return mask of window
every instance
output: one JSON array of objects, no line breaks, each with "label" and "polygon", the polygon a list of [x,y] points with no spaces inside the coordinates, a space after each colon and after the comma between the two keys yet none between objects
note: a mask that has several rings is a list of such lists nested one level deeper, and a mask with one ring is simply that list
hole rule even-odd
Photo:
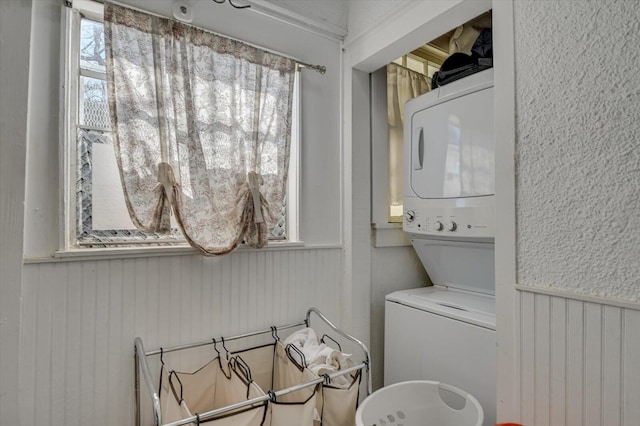
[{"label": "window", "polygon": [[[403,107],[397,103],[403,103],[413,96],[419,95],[428,91],[431,83],[431,78],[435,72],[439,70],[445,53],[432,46],[426,45],[392,62],[405,69],[403,73],[387,77],[388,93],[394,92],[394,96],[387,97],[387,108],[389,112],[388,125],[389,163],[388,220],[391,223],[395,222],[402,223],[402,206],[403,195],[402,182],[404,150],[403,131],[403,119],[396,117],[392,117],[394,110],[402,113]],[[411,77],[410,73],[416,73],[420,75]],[[393,85],[388,79],[393,78]]]},{"label": "window", "polygon": [[[74,0],[72,9],[67,10],[66,106],[64,147],[65,158],[64,165],[66,202],[65,203],[65,249],[100,247],[187,244],[173,218],[170,234],[145,233],[136,229],[129,216],[124,197],[111,133],[106,80],[104,26],[102,22],[102,4],[87,0]],[[278,223],[269,236],[270,240],[297,241],[297,188],[299,117],[299,73],[296,73],[292,120],[291,152],[286,200]]]},{"label": "window", "polygon": [[[376,247],[408,245],[408,241],[401,231],[403,210],[403,124],[400,119],[403,109],[399,106],[409,99],[392,87],[401,84],[400,80],[389,82],[388,67],[384,67],[371,74],[372,130],[372,169],[376,171],[373,175],[372,184],[372,219],[374,230],[374,243]],[[397,74],[411,75],[422,81],[420,93],[429,89],[431,77],[448,55],[448,43],[451,33],[448,33],[393,61],[397,65],[406,71]],[[390,103],[395,106],[394,119],[390,117]],[[412,91],[418,90],[415,86]]]}]

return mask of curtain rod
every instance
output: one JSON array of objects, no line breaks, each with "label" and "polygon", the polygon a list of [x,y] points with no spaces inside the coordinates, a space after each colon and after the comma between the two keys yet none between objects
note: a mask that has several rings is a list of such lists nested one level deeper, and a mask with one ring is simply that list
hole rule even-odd
[{"label": "curtain rod", "polygon": [[[307,68],[315,71],[323,75],[325,74],[327,69],[326,66],[320,65],[315,65],[302,62],[296,58],[284,54],[252,43],[222,34],[216,32],[209,29],[193,25],[174,18],[173,20],[178,21],[186,25],[224,37],[265,51],[271,53],[276,54],[295,61],[299,69]],[[125,7],[141,12],[167,19],[172,19],[165,16],[146,10],[140,8],[116,1],[109,1],[112,3],[120,6]],[[62,0],[65,7],[73,8],[73,0]],[[106,0],[89,0],[95,3],[99,3],[104,4]],[[216,1],[215,3],[220,4]]]},{"label": "curtain rod", "polygon": [[314,65],[303,63],[298,61],[293,58],[290,58],[294,60],[295,60],[299,68],[308,68],[313,70],[323,75],[326,73],[326,66],[320,65]]}]

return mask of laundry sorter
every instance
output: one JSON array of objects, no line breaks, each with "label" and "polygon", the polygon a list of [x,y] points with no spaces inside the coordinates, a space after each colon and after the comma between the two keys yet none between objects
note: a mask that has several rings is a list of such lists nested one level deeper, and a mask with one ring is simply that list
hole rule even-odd
[{"label": "laundry sorter", "polygon": [[[363,375],[366,381],[363,386],[367,395],[372,392],[369,351],[365,344],[338,328],[316,308],[310,308],[303,321],[229,337],[222,337],[195,343],[146,351],[140,336],[135,339],[135,374],[136,426],[141,425],[142,402],[150,404],[153,424],[167,426],[207,424],[214,426],[349,426],[355,424],[355,416]],[[362,354],[361,360],[343,353],[340,342],[348,344]],[[200,351],[206,354],[202,361],[180,362],[190,358],[189,351]],[[312,323],[328,332],[318,339],[311,322],[312,316],[320,320]],[[141,376],[150,401],[141,401]],[[154,365],[160,370],[155,381],[149,365]],[[285,339],[279,336],[278,332],[291,334]]]}]

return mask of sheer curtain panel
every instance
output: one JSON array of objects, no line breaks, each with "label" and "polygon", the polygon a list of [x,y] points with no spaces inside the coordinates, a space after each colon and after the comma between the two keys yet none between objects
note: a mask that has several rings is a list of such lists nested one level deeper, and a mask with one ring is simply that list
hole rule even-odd
[{"label": "sheer curtain panel", "polygon": [[104,7],[108,93],[116,154],[128,211],[135,225],[143,231],[164,232],[169,231],[171,209],[187,241],[204,255],[227,254],[243,242],[253,247],[262,247],[267,244],[269,232],[280,218],[286,192],[291,126],[291,110],[295,61],[213,33],[165,18],[154,16],[107,2]]}]

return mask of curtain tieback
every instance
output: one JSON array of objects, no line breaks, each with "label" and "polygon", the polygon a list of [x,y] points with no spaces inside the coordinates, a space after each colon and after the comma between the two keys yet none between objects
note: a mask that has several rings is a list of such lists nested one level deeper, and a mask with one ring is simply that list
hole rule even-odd
[{"label": "curtain tieback", "polygon": [[176,182],[172,167],[168,163],[162,162],[158,164],[158,183],[162,186],[169,205],[173,205],[173,198],[174,190]]},{"label": "curtain tieback", "polygon": [[261,195],[259,189],[259,185],[260,177],[255,171],[250,171],[248,174],[248,185],[252,195],[254,208],[254,219],[255,223],[263,223],[264,221],[262,214],[261,201]]}]

